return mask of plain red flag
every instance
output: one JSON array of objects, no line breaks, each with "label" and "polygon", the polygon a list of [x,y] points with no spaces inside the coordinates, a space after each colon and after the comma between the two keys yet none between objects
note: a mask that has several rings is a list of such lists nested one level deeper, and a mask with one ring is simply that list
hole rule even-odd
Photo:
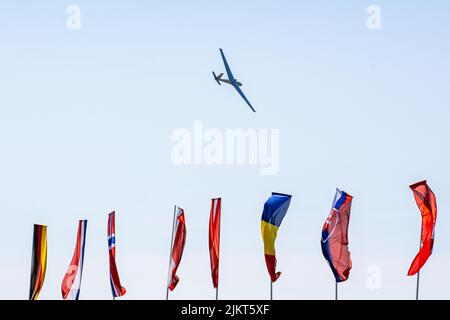
[{"label": "plain red flag", "polygon": [[179,279],[176,273],[180,264],[184,249],[186,238],[186,229],[184,211],[182,208],[177,207],[177,213],[176,213],[174,229],[175,233],[172,242],[172,248],[170,264],[169,269],[169,273],[168,286],[171,291],[173,291],[178,283]]},{"label": "plain red flag", "polygon": [[212,200],[210,212],[209,229],[209,249],[210,253],[211,273],[214,288],[218,288],[219,268],[220,240],[220,226],[221,204],[221,198],[213,199]]},{"label": "plain red flag", "polygon": [[408,274],[410,276],[414,275],[419,272],[432,253],[434,241],[434,237],[437,214],[437,210],[436,199],[434,194],[425,181],[422,181],[410,186],[410,187],[413,192],[415,200],[422,216],[421,247],[419,252],[413,261],[409,269]]}]

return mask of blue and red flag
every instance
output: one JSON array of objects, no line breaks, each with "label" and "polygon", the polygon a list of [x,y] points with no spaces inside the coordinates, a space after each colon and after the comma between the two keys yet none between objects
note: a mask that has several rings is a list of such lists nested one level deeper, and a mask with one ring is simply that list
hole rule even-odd
[{"label": "blue and red flag", "polygon": [[116,246],[115,235],[115,213],[114,211],[108,214],[108,224],[107,231],[109,254],[110,277],[110,281],[112,292],[113,297],[118,297],[122,296],[126,293],[126,289],[121,285],[119,276],[116,264],[115,250]]},{"label": "blue and red flag", "polygon": [[65,299],[74,300],[78,300],[81,286],[82,275],[84,260],[85,243],[87,224],[87,220],[80,220],[79,223],[77,235],[77,240],[75,249],[71,263],[63,279],[61,288],[62,292],[62,297]]},{"label": "blue and red flag", "polygon": [[435,226],[437,217],[437,208],[436,197],[425,181],[422,181],[410,186],[410,187],[413,192],[416,203],[421,213],[422,219],[421,244],[419,252],[413,261],[408,272],[409,276],[415,275],[423,266],[431,255],[433,250],[435,230]]},{"label": "blue and red flag", "polygon": [[275,282],[281,274],[281,272],[276,272],[276,263],[277,263],[275,251],[275,240],[277,236],[277,233],[282,221],[286,214],[289,207],[292,195],[277,193],[272,193],[272,195],[265,203],[261,221],[261,231],[264,244],[264,250],[266,265],[272,282]]},{"label": "blue and red flag", "polygon": [[342,282],[348,279],[352,265],[350,254],[348,247],[348,230],[350,217],[351,205],[353,197],[343,191],[336,189],[336,193],[333,202],[331,211],[323,226],[321,241],[322,252],[330,267],[337,282]]}]

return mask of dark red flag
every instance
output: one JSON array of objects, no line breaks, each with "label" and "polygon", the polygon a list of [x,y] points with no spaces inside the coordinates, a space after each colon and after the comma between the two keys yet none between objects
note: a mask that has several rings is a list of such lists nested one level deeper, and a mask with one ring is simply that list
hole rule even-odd
[{"label": "dark red flag", "polygon": [[210,253],[211,273],[214,288],[218,288],[219,268],[220,240],[220,226],[221,202],[221,198],[213,199],[212,200],[210,212],[209,229],[209,249]]}]

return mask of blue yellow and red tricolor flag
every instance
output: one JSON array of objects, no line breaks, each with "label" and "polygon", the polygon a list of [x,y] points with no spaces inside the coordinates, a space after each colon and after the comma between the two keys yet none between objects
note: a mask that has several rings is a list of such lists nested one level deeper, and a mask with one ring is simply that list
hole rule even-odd
[{"label": "blue yellow and red tricolor flag", "polygon": [[353,197],[345,192],[337,189],[332,206],[331,211],[324,224],[322,230],[321,244],[322,252],[330,267],[337,282],[342,282],[348,279],[352,266],[352,262],[350,256],[350,252],[348,248],[348,231],[351,207]]},{"label": "blue yellow and red tricolor flag", "polygon": [[413,192],[416,203],[421,213],[422,219],[420,250],[419,252],[413,261],[408,272],[409,276],[416,275],[423,266],[431,255],[433,250],[435,230],[435,226],[437,217],[437,207],[436,198],[433,192],[428,186],[426,181],[421,181],[410,186],[410,188]]},{"label": "blue yellow and red tricolor flag", "polygon": [[46,272],[47,258],[47,226],[34,224],[33,242],[31,268],[30,288],[29,295],[29,300],[37,300],[39,294],[42,288],[44,281]]},{"label": "blue yellow and red tricolor flag", "polygon": [[276,272],[276,263],[277,263],[275,251],[275,240],[277,236],[277,233],[282,221],[288,210],[292,196],[290,195],[278,193],[272,193],[271,197],[265,203],[261,221],[261,231],[264,244],[264,251],[267,268],[272,282],[275,282],[281,274],[281,272]]},{"label": "blue yellow and red tricolor flag", "polygon": [[109,255],[110,277],[110,282],[113,298],[122,296],[126,293],[126,289],[121,284],[117,268],[116,261],[116,252],[115,229],[115,213],[114,211],[108,214],[108,222],[107,231]]}]

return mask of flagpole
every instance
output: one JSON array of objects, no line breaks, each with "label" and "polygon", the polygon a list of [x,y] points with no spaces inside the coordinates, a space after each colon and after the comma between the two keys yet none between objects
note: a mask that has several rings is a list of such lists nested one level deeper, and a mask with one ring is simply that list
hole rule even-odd
[{"label": "flagpole", "polygon": [[[419,291],[420,275],[420,268],[417,274],[416,292],[416,300],[419,300]],[[422,247],[422,238],[423,224],[421,227],[421,231],[419,245],[419,253]]]},{"label": "flagpole", "polygon": [[271,279],[270,282],[270,300],[273,300],[273,283]]},{"label": "flagpole", "polygon": [[[171,258],[172,258],[171,256],[173,248],[173,238],[175,222],[176,210],[177,205],[174,206],[173,221],[172,226],[171,241],[169,256],[169,269],[170,271]],[[166,300],[168,300],[169,294],[169,287],[166,283]]]},{"label": "flagpole", "polygon": [[338,283],[336,280],[335,285],[335,299],[337,302],[338,298]]},{"label": "flagpole", "polygon": [[420,274],[420,270],[417,274],[417,278],[416,291],[416,300],[419,300],[419,288]]}]

